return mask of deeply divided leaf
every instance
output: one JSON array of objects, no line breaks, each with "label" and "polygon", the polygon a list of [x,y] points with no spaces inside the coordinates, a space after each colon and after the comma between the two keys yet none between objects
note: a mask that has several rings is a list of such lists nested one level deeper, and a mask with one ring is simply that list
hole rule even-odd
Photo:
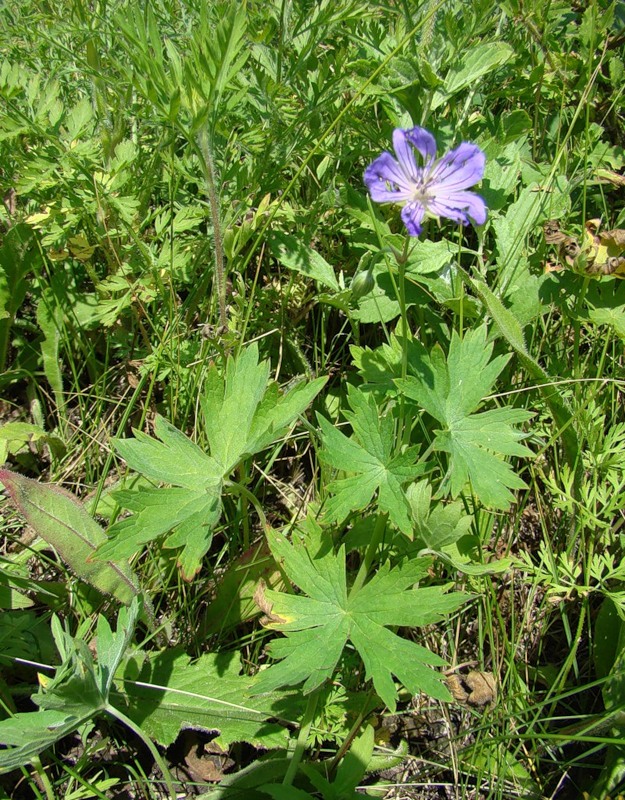
[{"label": "deeply divided leaf", "polygon": [[221,516],[223,483],[244,457],[253,455],[283,437],[325,384],[325,378],[299,384],[289,392],[281,393],[275,384],[270,383],[268,361],[259,362],[258,345],[252,344],[235,357],[228,358],[223,376],[215,365],[209,370],[201,401],[204,429],[210,449],[210,456],[180,431],[161,417],[156,417],[154,438],[135,430],[135,439],[114,441],[115,447],[130,468],[159,483],[172,484],[166,488],[159,487],[114,493],[115,501],[134,514],[114,524],[109,531],[111,539],[99,549],[100,558],[128,558],[145,544],[169,533],[164,543],[166,547],[179,549],[178,562],[183,578],[190,581],[199,570],[203,558],[211,546],[213,531]]},{"label": "deeply divided leaf", "polygon": [[424,466],[416,464],[417,448],[411,447],[398,454],[394,454],[394,421],[392,415],[381,416],[373,396],[363,394],[360,390],[349,387],[349,401],[353,411],[345,413],[352,426],[352,436],[348,437],[320,415],[319,424],[322,431],[324,448],[319,455],[326,463],[344,473],[347,477],[340,477],[329,484],[328,489],[333,494],[326,503],[326,512],[331,520],[343,520],[350,512],[364,509],[375,498],[380,511],[387,512],[391,520],[399,529],[408,534],[411,529],[408,506],[403,486],[424,472]]},{"label": "deeply divided leaf", "polygon": [[131,469],[155,481],[164,482],[190,489],[197,489],[215,482],[220,475],[220,471],[216,463],[193,442],[174,426],[162,417],[157,415],[155,422],[154,429],[157,438],[153,438],[139,431],[134,431],[134,439],[115,439],[113,443],[117,452],[126,462]]},{"label": "deeply divided leaf", "polygon": [[444,427],[436,432],[433,444],[435,449],[449,454],[448,467],[440,491],[456,497],[468,483],[479,499],[487,506],[506,509],[514,499],[511,489],[524,488],[526,483],[513,472],[503,456],[526,456],[532,453],[520,442],[526,435],[515,426],[528,420],[532,415],[527,411],[506,407],[475,413],[483,401],[492,391],[496,380],[508,361],[508,355],[491,359],[493,344],[488,342],[486,327],[467,332],[462,341],[454,331],[447,359],[438,347],[428,354],[422,346],[414,348],[410,368],[412,375],[405,380],[397,379],[396,384],[405,396],[413,400]]},{"label": "deeply divided leaf", "polygon": [[266,590],[264,601],[271,610],[270,627],[285,633],[287,637],[271,642],[271,654],[277,662],[259,675],[254,691],[263,692],[302,683],[305,694],[312,691],[333,675],[345,646],[350,641],[363,660],[367,678],[372,680],[376,691],[388,708],[395,709],[397,697],[394,676],[414,694],[421,691],[440,699],[448,699],[449,695],[440,676],[432,667],[442,665],[442,659],[410,639],[399,637],[389,626],[418,627],[439,621],[466,600],[466,595],[459,593],[446,594],[442,587],[417,587],[418,582],[427,574],[430,560],[416,559],[391,568],[384,566],[362,588],[348,592],[344,548],[337,553],[327,547],[311,552],[311,542],[295,538],[291,545],[280,533],[271,535],[272,550],[288,576],[302,590],[303,594],[288,594]]}]

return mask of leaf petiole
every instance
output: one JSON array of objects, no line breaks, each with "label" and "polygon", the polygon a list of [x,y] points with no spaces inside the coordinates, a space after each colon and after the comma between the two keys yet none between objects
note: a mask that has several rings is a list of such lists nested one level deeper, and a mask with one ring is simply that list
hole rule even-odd
[{"label": "leaf petiole", "polygon": [[177,800],[178,796],[174,788],[172,775],[153,741],[141,730],[140,726],[136,725],[131,719],[122,712],[107,702],[103,710],[111,715],[137,735],[146,746],[161,771],[168,791],[172,800]]},{"label": "leaf petiole", "polygon": [[350,591],[350,596],[354,595],[362,588],[369,573],[372,565],[385,532],[388,515],[387,513],[379,513],[371,539],[366,550],[365,555]]},{"label": "leaf petiole", "polygon": [[310,693],[304,713],[295,745],[283,782],[284,785],[291,785],[295,777],[299,765],[306,749],[306,745],[315,716],[320,694],[321,686]]}]

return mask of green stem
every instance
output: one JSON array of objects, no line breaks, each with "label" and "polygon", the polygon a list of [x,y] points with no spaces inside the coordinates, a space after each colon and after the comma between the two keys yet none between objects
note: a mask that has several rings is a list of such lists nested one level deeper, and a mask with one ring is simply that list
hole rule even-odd
[{"label": "green stem", "polygon": [[580,336],[580,328],[579,317],[591,279],[586,276],[583,281],[582,287],[576,301],[573,316],[574,344],[573,373],[575,378],[579,377],[579,358]]},{"label": "green stem", "polygon": [[[459,309],[458,313],[459,321],[459,328],[458,332],[461,339],[463,338],[464,320],[464,309],[465,287],[465,282],[461,277],[460,284],[458,288],[459,294],[458,301],[459,299]],[[459,230],[458,241],[458,264],[460,261],[460,254],[462,246],[462,232]]]},{"label": "green stem", "polygon": [[549,696],[553,698],[554,706],[557,701],[557,694],[563,690],[566,685],[569,674],[575,663],[579,646],[582,640],[582,634],[586,619],[586,608],[582,604],[574,636],[569,635],[570,647],[569,652],[549,692]]},{"label": "green stem", "polygon": [[310,732],[315,716],[320,693],[319,687],[309,695],[296,742],[289,764],[287,771],[283,780],[283,785],[291,785],[295,777],[299,765],[303,757]]},{"label": "green stem", "polygon": [[[250,502],[244,492],[240,492],[241,500],[241,513],[243,537],[243,547],[245,552],[250,548],[250,524],[248,507]],[[241,462],[238,467],[239,481],[239,485],[243,487],[246,478],[245,469],[245,462]]]},{"label": "green stem", "polygon": [[54,789],[38,755],[32,758],[32,764],[35,769],[44,789],[47,799],[48,800],[55,800],[55,794]]},{"label": "green stem", "polygon": [[150,752],[155,762],[161,771],[169,793],[172,800],[177,800],[178,796],[174,788],[173,778],[166,764],[151,739],[144,734],[140,727],[135,724],[130,718],[116,708],[107,703],[104,710],[131,730],[142,740]]},{"label": "green stem", "polygon": [[353,741],[356,737],[364,721],[365,721],[371,712],[367,710],[373,691],[373,687],[370,687],[366,697],[363,702],[357,717],[348,734],[339,748],[336,754],[329,765],[328,772],[332,777],[341,760],[350,748]]},{"label": "green stem", "polygon": [[225,490],[229,493],[238,494],[246,499],[252,505],[253,505],[259,517],[263,530],[267,530],[268,526],[267,519],[259,502],[255,496],[245,486],[240,483],[230,482],[226,485]]},{"label": "green stem", "polygon": [[388,515],[387,513],[380,513],[378,517],[371,539],[367,547],[363,561],[360,567],[355,580],[350,591],[350,595],[357,593],[362,587],[370,571],[372,565],[385,532]]},{"label": "green stem", "polygon": [[402,345],[402,379],[407,378],[408,344],[408,326],[406,300],[405,269],[407,259],[409,239],[406,236],[403,252],[397,257],[398,271],[398,278],[399,300],[401,319]]},{"label": "green stem", "polygon": [[[393,250],[398,269],[398,279],[396,283],[391,269],[389,273],[400,307],[402,360],[401,365],[401,376],[404,380],[407,376],[409,330],[407,314],[405,268],[408,256],[409,237],[405,237],[402,251]],[[406,417],[405,408],[405,396],[401,394],[399,400],[399,434],[397,438],[398,448],[408,444],[410,433],[410,426],[405,424]]]},{"label": "green stem", "polygon": [[207,195],[209,202],[213,227],[215,251],[215,279],[219,310],[219,324],[223,331],[227,331],[228,325],[226,306],[226,277],[221,224],[218,193],[216,189],[214,161],[211,152],[207,130],[203,127],[198,137],[198,144],[201,155],[201,159],[207,190]]}]

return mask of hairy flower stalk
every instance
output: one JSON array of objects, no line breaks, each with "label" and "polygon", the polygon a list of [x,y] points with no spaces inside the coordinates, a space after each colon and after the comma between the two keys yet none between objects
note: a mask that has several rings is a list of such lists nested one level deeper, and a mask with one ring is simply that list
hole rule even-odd
[{"label": "hairy flower stalk", "polygon": [[[483,224],[486,219],[487,210],[485,202],[479,195],[466,190],[482,179],[485,163],[485,155],[477,145],[464,142],[441,158],[436,160],[436,143],[432,134],[424,128],[416,127],[410,129],[395,129],[393,133],[393,146],[395,156],[385,151],[366,168],[363,179],[373,201],[383,203],[403,203],[401,217],[410,236],[417,236],[421,233],[423,220],[427,217],[444,217],[465,225],[472,221],[477,224]],[[419,166],[415,157],[415,150],[420,154],[423,164]]]},{"label": "hairy flower stalk", "polygon": [[215,178],[215,168],[206,130],[201,130],[198,139],[199,149],[202,156],[201,160],[205,178],[214,234],[215,256],[215,281],[217,293],[219,312],[219,323],[222,331],[227,330],[228,324],[226,305],[226,279],[219,202]]}]

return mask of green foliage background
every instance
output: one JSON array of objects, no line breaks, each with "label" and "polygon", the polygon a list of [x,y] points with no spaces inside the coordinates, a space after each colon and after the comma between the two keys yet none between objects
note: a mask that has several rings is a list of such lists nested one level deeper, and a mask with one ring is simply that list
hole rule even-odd
[{"label": "green foliage background", "polygon": [[[9,797],[114,797],[125,788],[154,798],[176,793],[176,743],[191,731],[228,749],[234,774],[182,790],[214,797],[351,798],[359,785],[377,796],[429,798],[442,783],[459,797],[611,797],[624,790],[623,687],[625,421],[622,410],[625,281],[562,270],[541,229],[552,218],[581,241],[586,221],[600,218],[602,230],[624,228],[625,11],[621,2],[283,0],[264,2],[26,0],[0,8],[0,442],[4,547],[0,564],[0,743],[1,790]],[[434,131],[441,154],[463,141],[476,142],[488,158],[480,192],[489,207],[488,221],[477,230],[432,221],[409,249],[397,207],[372,207],[361,178],[366,165],[390,145],[393,128],[415,125]],[[444,670],[469,680],[469,673],[492,674],[498,695],[474,706],[451,699]],[[144,774],[137,741],[146,747],[155,773]],[[446,729],[442,748],[425,730]],[[407,733],[410,716],[421,721],[418,734]]]}]

